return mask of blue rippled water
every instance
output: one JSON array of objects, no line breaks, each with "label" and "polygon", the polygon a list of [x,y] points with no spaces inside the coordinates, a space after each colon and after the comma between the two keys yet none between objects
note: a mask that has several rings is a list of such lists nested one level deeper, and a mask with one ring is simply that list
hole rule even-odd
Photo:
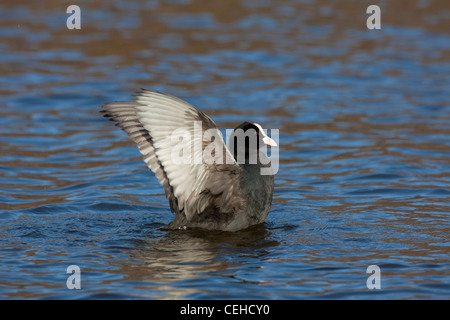
[{"label": "blue rippled water", "polygon": [[[449,215],[450,183],[449,4],[445,1],[412,1],[409,7],[381,0],[382,29],[369,31],[366,26],[368,3],[352,1],[166,1],[89,2],[81,4],[81,30],[67,30],[65,8],[49,0],[23,4],[5,0],[0,7],[0,299],[90,299],[94,298],[205,299],[448,299],[450,295]],[[173,218],[161,187],[125,134],[99,115],[99,105],[107,102],[129,100],[132,93],[142,87],[167,92],[183,98],[211,116],[221,128],[231,128],[247,118],[280,131],[279,166],[272,210],[264,224],[236,233],[194,231],[167,232],[161,229]],[[78,265],[81,271],[81,289],[70,290],[66,284],[69,265]],[[370,264],[380,267],[381,289],[369,289],[366,283]]]}]

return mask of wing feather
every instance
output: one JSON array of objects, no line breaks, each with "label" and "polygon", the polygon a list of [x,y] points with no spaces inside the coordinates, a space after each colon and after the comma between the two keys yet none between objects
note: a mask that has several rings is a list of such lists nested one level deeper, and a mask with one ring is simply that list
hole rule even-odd
[{"label": "wing feather", "polygon": [[[237,187],[240,169],[226,146],[222,136],[213,120],[190,104],[173,96],[143,89],[135,95],[137,101],[102,104],[104,115],[115,121],[120,128],[127,133],[130,139],[136,143],[143,156],[143,160],[154,173],[159,182],[163,187],[170,204],[172,211],[178,213],[183,212],[188,220],[199,214],[208,207],[212,205],[219,205],[216,198],[221,195],[220,201],[221,209],[231,211],[236,204],[229,200],[230,194],[238,192]],[[203,151],[207,145],[215,143],[216,150],[221,150],[225,158],[222,164],[208,164],[203,161],[193,161],[199,159],[203,159]],[[182,150],[190,150],[184,159],[183,163],[179,163],[173,159],[172,151],[181,144]],[[191,139],[172,139],[171,134],[180,127],[190,135]],[[217,138],[213,142],[203,140],[205,130],[213,130]],[[196,121],[201,123],[202,130],[200,139],[194,135]]]}]

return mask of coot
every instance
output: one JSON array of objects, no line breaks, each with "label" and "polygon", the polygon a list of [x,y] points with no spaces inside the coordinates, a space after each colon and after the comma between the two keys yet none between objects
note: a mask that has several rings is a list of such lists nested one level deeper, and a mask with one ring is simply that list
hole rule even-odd
[{"label": "coot", "polygon": [[135,102],[115,102],[102,105],[101,113],[115,122],[137,145],[147,166],[154,172],[159,182],[163,187],[172,212],[176,214],[174,220],[168,225],[169,229],[201,228],[210,230],[237,231],[265,221],[271,207],[274,185],[274,180],[269,159],[258,149],[264,145],[277,146],[276,142],[267,136],[259,124],[245,121],[235,128],[230,137],[230,148],[227,147],[218,128],[212,119],[183,100],[167,94],[142,89],[135,96]]}]

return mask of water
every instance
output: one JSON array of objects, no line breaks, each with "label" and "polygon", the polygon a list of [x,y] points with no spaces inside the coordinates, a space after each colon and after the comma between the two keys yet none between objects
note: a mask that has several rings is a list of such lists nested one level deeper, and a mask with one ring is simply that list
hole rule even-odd
[{"label": "water", "polygon": [[[449,5],[447,1],[410,1],[408,7],[380,0],[382,30],[366,29],[368,1],[292,1],[143,1],[81,3],[81,30],[67,30],[65,8],[48,0],[25,4],[4,0],[0,6],[0,273],[0,299],[21,298],[81,299],[98,298],[203,299],[324,299],[446,299],[450,298],[449,219],[450,178]],[[129,100],[132,93],[142,87],[167,92],[183,98],[211,116],[221,128],[230,128],[244,120],[253,120],[268,128],[280,129],[279,165],[273,207],[265,224],[235,233],[187,231],[170,232],[160,229],[173,219],[162,189],[124,133],[100,116],[98,105],[107,102]],[[81,290],[69,290],[66,285],[69,265],[78,265],[81,271]],[[381,271],[381,289],[367,289],[369,265],[378,265]]]}]

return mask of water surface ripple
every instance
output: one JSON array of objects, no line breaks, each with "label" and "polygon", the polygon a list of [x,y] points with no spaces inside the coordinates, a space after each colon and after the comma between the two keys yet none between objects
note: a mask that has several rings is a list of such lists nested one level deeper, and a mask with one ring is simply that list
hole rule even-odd
[{"label": "water surface ripple", "polygon": [[[391,1],[378,1],[382,11],[382,30],[367,30],[366,2],[346,1],[170,1],[91,2],[82,4],[82,30],[67,30],[65,8],[49,0],[25,4],[4,0],[0,5],[0,299],[30,298],[71,299],[109,298],[192,299],[448,299],[450,295],[449,224],[450,174],[450,54],[448,0],[412,1],[407,8]],[[264,224],[237,233],[161,230],[173,217],[159,184],[125,134],[98,114],[99,104],[129,99],[132,93],[142,87],[167,92],[183,98],[210,115],[221,128],[231,128],[244,120],[254,120],[266,127],[280,130],[279,167],[272,211]],[[81,270],[81,290],[69,290],[66,285],[68,265],[78,265]],[[381,289],[369,290],[366,285],[368,265],[381,267]]]}]

